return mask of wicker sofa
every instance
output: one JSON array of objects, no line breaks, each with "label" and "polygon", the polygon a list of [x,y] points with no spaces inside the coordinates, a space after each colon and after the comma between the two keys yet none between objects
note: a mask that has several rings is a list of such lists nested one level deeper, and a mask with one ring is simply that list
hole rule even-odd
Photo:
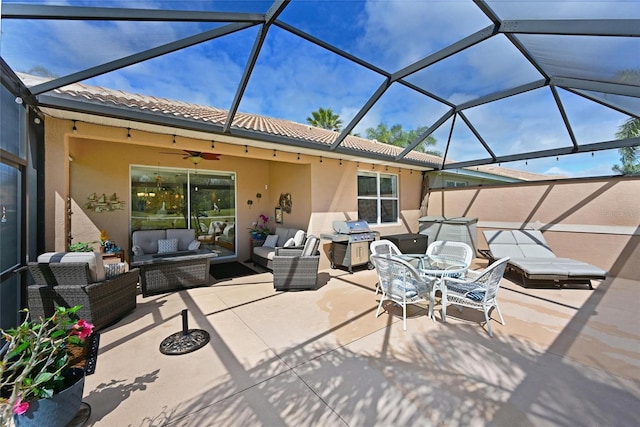
[{"label": "wicker sofa", "polygon": [[138,279],[138,270],[134,269],[111,278],[106,278],[101,254],[93,252],[71,252],[69,253],[46,253],[39,256],[38,261],[29,263],[28,268],[35,283],[27,287],[29,310],[33,319],[49,317],[55,313],[56,306],[71,307],[77,305],[83,305],[78,312],[78,316],[94,324],[96,331],[114,323],[136,308],[136,299]]},{"label": "wicker sofa", "polygon": [[[139,268],[142,296],[147,296],[201,286],[206,286],[210,284],[210,276],[209,271],[211,258],[218,255],[210,250],[199,249],[199,243],[196,239],[194,229],[168,229],[166,230],[145,230],[135,231],[132,235],[132,266]],[[175,249],[163,250],[161,240],[177,239]]]},{"label": "wicker sofa", "polygon": [[[132,265],[138,263],[162,256],[172,256],[191,255],[196,254],[200,246],[200,242],[196,239],[195,230],[191,229],[159,229],[157,230],[137,230],[132,233],[131,259]],[[175,240],[175,248],[169,248],[169,251],[163,251],[162,242],[169,240]]]},{"label": "wicker sofa", "polygon": [[[273,259],[277,248],[287,247],[290,249],[302,249],[306,240],[306,232],[297,228],[277,227],[273,235],[267,237],[267,239],[259,245],[253,248],[252,260],[255,265],[260,265],[273,271]],[[275,243],[270,242],[275,239]],[[277,236],[277,240],[274,236]]]}]

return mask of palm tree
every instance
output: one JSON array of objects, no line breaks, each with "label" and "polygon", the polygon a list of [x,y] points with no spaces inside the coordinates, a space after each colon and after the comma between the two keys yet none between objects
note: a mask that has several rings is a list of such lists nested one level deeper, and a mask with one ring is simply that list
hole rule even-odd
[{"label": "palm tree", "polygon": [[[612,168],[613,171],[624,175],[629,175],[640,174],[640,165],[639,152],[640,146],[633,146],[619,148],[621,165],[614,165]],[[616,136],[619,139],[626,139],[640,136],[640,119],[636,118],[629,118],[620,126]],[[636,84],[640,83],[640,70],[636,69],[626,69],[618,72],[614,77],[614,82],[625,84]]]},{"label": "palm tree", "polygon": [[[384,123],[380,123],[376,128],[370,128],[366,129],[366,138],[378,140],[377,141],[400,147],[407,147],[410,143],[414,141],[422,134],[426,131],[427,127],[420,127],[414,130],[406,131],[402,130],[402,125],[398,124],[394,125],[390,128]],[[436,150],[429,150],[428,146],[435,146],[436,142],[435,138],[433,136],[429,136],[413,149],[416,151],[437,156],[441,156],[440,152]]]},{"label": "palm tree", "polygon": [[[613,171],[624,175],[631,175],[640,174],[640,146],[631,146],[629,147],[623,147],[619,148],[621,165],[614,165],[612,168]],[[640,137],[640,119],[636,118],[630,118],[623,123],[616,134],[617,139],[625,139],[637,137]]]},{"label": "palm tree", "polygon": [[342,121],[338,115],[333,113],[331,108],[323,109],[321,106],[318,110],[311,113],[312,117],[307,117],[307,121],[310,125],[329,130],[340,131],[342,125]]}]

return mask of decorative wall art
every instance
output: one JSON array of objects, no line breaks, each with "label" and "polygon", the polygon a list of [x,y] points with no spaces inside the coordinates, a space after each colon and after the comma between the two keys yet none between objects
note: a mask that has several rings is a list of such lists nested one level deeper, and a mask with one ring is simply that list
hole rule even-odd
[{"label": "decorative wall art", "polygon": [[285,213],[291,213],[292,203],[291,193],[281,193],[279,200],[279,205]]},{"label": "decorative wall art", "polygon": [[275,222],[281,224],[283,223],[283,209],[280,207],[276,207],[275,210]]},{"label": "decorative wall art", "polygon": [[98,213],[101,212],[106,212],[124,209],[125,202],[119,200],[119,198],[116,193],[111,194],[113,195],[107,196],[104,192],[99,197],[96,193],[92,193],[87,199],[89,200],[85,204],[85,209],[91,210]]}]

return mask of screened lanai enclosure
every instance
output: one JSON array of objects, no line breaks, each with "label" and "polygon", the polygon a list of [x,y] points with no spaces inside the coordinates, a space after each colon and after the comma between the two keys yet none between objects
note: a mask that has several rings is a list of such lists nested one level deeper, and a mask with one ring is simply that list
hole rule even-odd
[{"label": "screened lanai enclosure", "polygon": [[[516,183],[551,179],[637,175],[640,119],[640,3],[636,1],[307,1],[179,1],[5,0],[0,3],[1,144],[0,148],[1,220],[1,324],[15,321],[15,307],[25,306],[19,295],[19,268],[45,250],[45,238],[63,248],[71,239],[68,214],[58,234],[44,226],[51,213],[44,210],[46,144],[44,119],[69,124],[68,133],[88,124],[122,130],[122,138],[149,131],[175,142],[177,135],[205,139],[213,151],[217,137],[248,154],[248,146],[317,158],[366,163],[371,174],[393,168],[426,173],[430,188]],[[130,231],[153,226],[149,218],[161,212],[172,220],[170,225],[216,232],[217,223],[231,224],[239,218],[234,173],[177,170],[142,157],[131,158],[128,207]],[[399,218],[398,192],[387,196],[391,221]],[[320,109],[330,113],[331,124],[309,121]],[[58,207],[69,202],[49,193]],[[636,211],[622,209],[625,219]],[[77,144],[85,144],[78,133]]]},{"label": "screened lanai enclosure", "polygon": [[[309,147],[335,159],[350,155],[427,170],[449,171],[462,179],[449,179],[447,185],[465,185],[464,177],[487,172],[482,166],[489,164],[530,174],[557,177],[603,176],[637,172],[638,120],[640,113],[640,4],[636,1],[296,1],[170,1],[156,2],[136,1],[81,1],[7,1],[2,1],[2,36],[0,48],[4,80],[20,91],[18,97],[36,105],[38,110],[57,117],[90,121],[107,117],[252,138],[287,152]],[[178,120],[157,112],[103,102],[99,105],[63,95],[59,88],[78,83],[220,109],[217,119],[191,117]],[[331,109],[341,122],[330,138],[320,141],[303,134],[295,135],[244,125],[238,118],[239,112],[304,123],[317,108]],[[390,154],[359,149],[351,135],[401,145],[404,150]],[[415,151],[437,154],[435,159],[412,156]],[[22,88],[26,75],[41,79]]]}]

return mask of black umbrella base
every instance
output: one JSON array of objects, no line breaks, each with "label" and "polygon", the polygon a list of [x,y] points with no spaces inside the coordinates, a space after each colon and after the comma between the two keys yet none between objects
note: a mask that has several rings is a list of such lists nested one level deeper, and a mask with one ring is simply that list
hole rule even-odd
[{"label": "black umbrella base", "polygon": [[177,355],[186,354],[200,349],[210,341],[210,336],[207,331],[199,329],[188,329],[190,330],[177,332],[169,336],[162,341],[160,345],[160,352],[169,355]]}]

